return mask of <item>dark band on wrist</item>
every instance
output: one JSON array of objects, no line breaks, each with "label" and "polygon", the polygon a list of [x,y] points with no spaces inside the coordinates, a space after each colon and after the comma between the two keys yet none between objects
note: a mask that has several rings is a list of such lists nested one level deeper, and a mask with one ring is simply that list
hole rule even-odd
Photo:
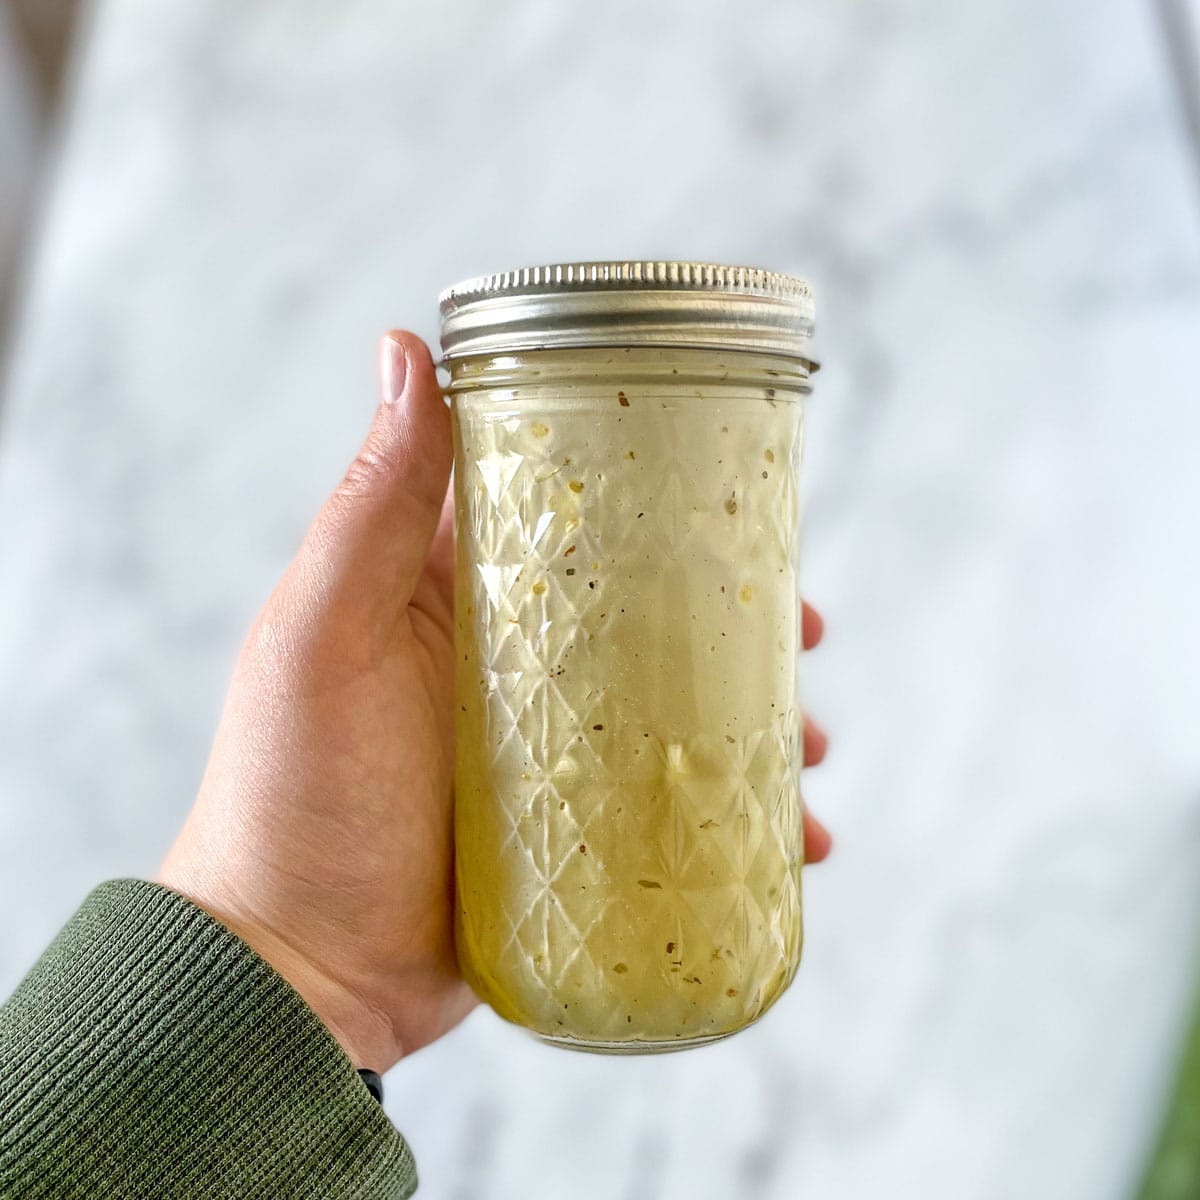
[{"label": "dark band on wrist", "polygon": [[357,1073],[375,1100],[381,1105],[383,1104],[383,1083],[380,1074],[368,1069],[359,1069]]}]

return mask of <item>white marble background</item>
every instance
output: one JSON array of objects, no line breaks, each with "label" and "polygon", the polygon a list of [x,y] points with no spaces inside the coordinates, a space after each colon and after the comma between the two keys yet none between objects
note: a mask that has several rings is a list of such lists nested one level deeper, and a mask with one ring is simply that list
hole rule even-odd
[{"label": "white marble background", "polygon": [[426,1200],[813,1198],[817,1200],[1115,1200],[1127,1196],[1153,1129],[1194,978],[1200,919],[1200,384],[1200,188],[1153,4],[1114,0],[618,2],[103,0],[85,54],[0,421],[0,988],[7,991],[94,881],[153,869],[194,792],[238,638],[363,432],[372,406],[374,336],[394,323],[434,336],[436,291],[462,275],[562,257],[695,256],[806,272],[818,287],[824,371],[809,424],[807,591],[828,613],[828,644],[807,662],[810,703],[833,733],[833,752],[807,790],[840,839],[833,862],[807,875],[809,946],[799,982],[760,1027],[711,1050],[646,1061],[609,1061],[544,1049],[486,1012],[391,1073],[388,1109],[416,1147]]}]

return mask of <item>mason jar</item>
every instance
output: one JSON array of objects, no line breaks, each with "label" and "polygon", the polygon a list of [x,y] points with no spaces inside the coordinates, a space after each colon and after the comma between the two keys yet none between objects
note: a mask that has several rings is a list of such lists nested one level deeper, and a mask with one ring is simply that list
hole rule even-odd
[{"label": "mason jar", "polygon": [[759,1018],[790,984],[801,953],[802,733],[797,687],[800,616],[798,565],[803,404],[816,365],[809,353],[813,299],[804,281],[756,269],[673,262],[609,262],[540,267],[470,280],[441,297],[442,341],[455,429],[457,718],[456,840],[458,948],[463,969],[474,990],[502,1016],[559,1045],[604,1052],[665,1051],[729,1036]]}]

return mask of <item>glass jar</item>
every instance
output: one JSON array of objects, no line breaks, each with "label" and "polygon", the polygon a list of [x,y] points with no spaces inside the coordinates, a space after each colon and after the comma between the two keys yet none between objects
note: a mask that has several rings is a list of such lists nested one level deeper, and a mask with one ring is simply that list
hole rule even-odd
[{"label": "glass jar", "polygon": [[468,282],[442,297],[443,337],[455,429],[457,529],[457,737],[456,834],[459,955],[469,983],[499,1014],[560,1045],[609,1052],[669,1050],[726,1037],[760,1017],[792,981],[801,951],[801,718],[795,673],[800,642],[798,475],[810,374],[811,294],[803,282],[759,271],[692,264],[610,263],[543,268]]}]

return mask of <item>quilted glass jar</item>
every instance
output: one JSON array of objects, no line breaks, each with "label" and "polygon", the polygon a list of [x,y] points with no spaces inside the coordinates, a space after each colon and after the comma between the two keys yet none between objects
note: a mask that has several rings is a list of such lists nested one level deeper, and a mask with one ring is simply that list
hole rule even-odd
[{"label": "quilted glass jar", "polygon": [[443,337],[456,438],[457,568],[457,721],[456,836],[459,955],[470,984],[499,1014],[560,1045],[611,1052],[668,1050],[725,1037],[758,1019],[792,981],[802,949],[801,719],[796,673],[800,634],[798,477],[810,374],[811,296],[803,282],[763,272],[692,264],[622,263],[543,268],[470,282],[443,296]]}]

